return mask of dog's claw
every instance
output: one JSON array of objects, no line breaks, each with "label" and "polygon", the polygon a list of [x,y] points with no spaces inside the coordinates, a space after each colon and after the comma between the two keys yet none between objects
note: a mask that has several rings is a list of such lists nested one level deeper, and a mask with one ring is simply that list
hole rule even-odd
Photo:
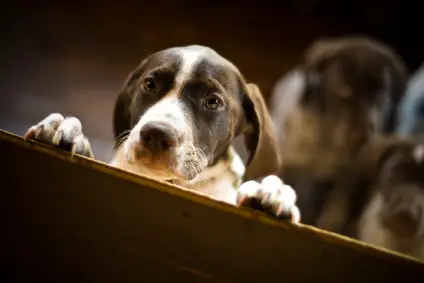
[{"label": "dog's claw", "polygon": [[60,131],[57,131],[53,137],[52,143],[57,146],[59,145],[61,140],[62,140],[63,134],[63,130],[58,130]]},{"label": "dog's claw", "polygon": [[44,127],[45,126],[41,125],[36,128],[34,137],[37,138],[38,138],[42,131],[43,131]]},{"label": "dog's claw", "polygon": [[242,184],[239,189],[237,195],[237,205],[251,208],[259,210],[277,217],[280,219],[288,220],[294,223],[300,223],[301,213],[296,205],[296,199],[297,199],[295,191],[289,186],[284,184],[277,176],[271,175],[262,180],[260,183],[255,181],[249,181]]},{"label": "dog's claw", "polygon": [[34,130],[32,128],[34,127],[31,127],[25,134],[23,138],[24,138],[25,141],[31,139],[35,138],[34,137]]},{"label": "dog's claw", "polygon": [[88,139],[83,135],[81,123],[77,118],[72,117],[64,118],[61,114],[55,113],[48,116],[38,124],[30,127],[24,137],[25,140],[32,139],[70,151],[72,155],[77,154],[92,158],[94,157]]},{"label": "dog's claw", "polygon": [[24,136],[24,140],[35,139],[37,139],[42,130],[42,126],[38,125],[34,125],[36,126],[33,126],[28,130]]},{"label": "dog's claw", "polygon": [[93,154],[92,153],[91,146],[87,139],[82,135],[78,135],[73,142],[71,149],[71,155],[78,154],[92,158],[94,158]]}]

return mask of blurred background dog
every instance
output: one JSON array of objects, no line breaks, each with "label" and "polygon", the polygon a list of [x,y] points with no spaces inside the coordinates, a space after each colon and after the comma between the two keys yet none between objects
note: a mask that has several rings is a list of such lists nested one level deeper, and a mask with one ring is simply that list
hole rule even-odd
[{"label": "blurred background dog", "polygon": [[321,39],[313,43],[308,47],[298,65],[280,80],[272,93],[270,107],[277,133],[282,163],[280,177],[296,189],[299,199],[299,205],[304,223],[314,225],[318,217],[323,213],[326,200],[333,187],[334,180],[357,153],[358,149],[373,136],[393,132],[396,122],[398,106],[406,86],[407,72],[404,62],[390,47],[370,38],[362,36],[345,36],[345,37]]}]

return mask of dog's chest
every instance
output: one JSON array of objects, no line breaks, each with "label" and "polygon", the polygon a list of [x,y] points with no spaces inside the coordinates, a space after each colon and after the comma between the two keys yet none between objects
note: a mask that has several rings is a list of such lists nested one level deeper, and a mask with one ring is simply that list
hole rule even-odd
[{"label": "dog's chest", "polygon": [[231,204],[235,204],[236,200],[237,189],[241,185],[244,173],[245,173],[245,167],[242,160],[232,146],[228,150],[226,158],[220,161],[212,167],[208,167],[201,173],[190,183],[181,183],[180,185],[210,196],[218,200],[226,202]]},{"label": "dog's chest", "polygon": [[222,171],[218,178],[212,178],[207,180],[203,182],[201,182],[190,188],[192,189],[212,197],[218,200],[226,202],[226,203],[235,204],[236,198],[237,188],[234,183],[235,182],[235,178],[233,174],[227,171]]}]

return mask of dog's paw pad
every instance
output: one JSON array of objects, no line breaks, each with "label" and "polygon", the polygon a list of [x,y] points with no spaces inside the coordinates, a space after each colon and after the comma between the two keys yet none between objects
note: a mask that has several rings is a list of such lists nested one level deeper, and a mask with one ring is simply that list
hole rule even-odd
[{"label": "dog's paw pad", "polygon": [[300,222],[300,212],[296,204],[297,197],[295,191],[289,186],[284,184],[277,176],[272,175],[265,178],[260,182],[249,181],[242,184],[239,189],[237,195],[237,204],[240,206],[248,207],[262,211],[275,216],[281,219],[286,219],[296,223]]},{"label": "dog's paw pad", "polygon": [[71,152],[89,157],[93,157],[90,144],[87,138],[83,135],[81,122],[77,118],[73,117],[64,118],[60,113],[53,113],[37,124],[28,129],[28,130],[24,137],[26,139],[33,139],[37,141],[58,147]]}]

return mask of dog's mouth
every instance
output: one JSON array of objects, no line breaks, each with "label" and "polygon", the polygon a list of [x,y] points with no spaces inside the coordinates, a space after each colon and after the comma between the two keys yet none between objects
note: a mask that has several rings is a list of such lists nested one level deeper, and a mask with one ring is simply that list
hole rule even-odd
[{"label": "dog's mouth", "polygon": [[183,173],[185,180],[191,180],[193,179],[201,173],[207,165],[207,159],[205,155],[200,149],[193,147],[188,151],[183,158],[183,161],[182,165],[181,170]]},{"label": "dog's mouth", "polygon": [[153,178],[165,181],[188,181],[192,180],[202,172],[207,165],[207,159],[204,153],[199,149],[191,145],[182,145],[157,154],[153,154],[139,143],[134,143],[126,142],[124,146],[125,157],[128,163],[136,167],[139,172],[147,175]]}]

